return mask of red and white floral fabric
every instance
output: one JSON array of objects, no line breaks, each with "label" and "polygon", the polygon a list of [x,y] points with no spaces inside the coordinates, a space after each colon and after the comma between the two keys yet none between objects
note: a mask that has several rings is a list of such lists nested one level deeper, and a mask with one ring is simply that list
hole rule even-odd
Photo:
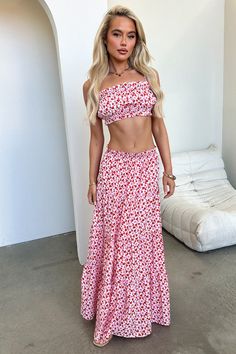
[{"label": "red and white floral fabric", "polygon": [[97,201],[93,211],[93,216],[89,238],[89,245],[87,259],[84,265],[81,280],[81,314],[87,321],[96,317],[94,336],[95,341],[105,342],[111,334],[124,337],[143,337],[149,335],[152,331],[152,322],[166,326],[170,325],[170,297],[165,260],[160,212],[159,181],[159,157],[156,147],[142,152],[125,152],[107,148],[101,160],[97,181]]},{"label": "red and white floral fabric", "polygon": [[134,81],[124,82],[104,89],[100,91],[99,96],[99,108],[97,114],[99,118],[104,120],[105,124],[107,125],[115,121],[121,120],[127,118],[138,116],[149,117],[152,115],[152,111],[153,107],[157,101],[157,99],[155,95],[151,89],[148,81],[145,77],[145,80]]}]

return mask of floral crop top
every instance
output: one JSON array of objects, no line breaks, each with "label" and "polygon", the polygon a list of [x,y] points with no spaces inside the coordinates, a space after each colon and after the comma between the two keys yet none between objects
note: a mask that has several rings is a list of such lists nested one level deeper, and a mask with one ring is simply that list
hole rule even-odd
[{"label": "floral crop top", "polygon": [[100,91],[99,96],[99,106],[98,110],[97,115],[100,119],[104,119],[106,125],[116,121],[131,117],[140,116],[148,117],[152,115],[152,111],[153,107],[157,101],[157,99],[155,95],[151,89],[148,81],[145,77],[145,80],[133,81],[120,83],[104,89]]}]

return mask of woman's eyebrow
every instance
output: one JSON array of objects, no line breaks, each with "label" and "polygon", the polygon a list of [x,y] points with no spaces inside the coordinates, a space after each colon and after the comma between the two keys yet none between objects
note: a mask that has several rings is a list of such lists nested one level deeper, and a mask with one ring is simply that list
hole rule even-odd
[{"label": "woman's eyebrow", "polygon": [[[110,32],[112,32],[116,31],[122,33],[122,31],[118,29],[114,29]],[[136,31],[130,31],[127,33],[132,33],[136,34]]]}]

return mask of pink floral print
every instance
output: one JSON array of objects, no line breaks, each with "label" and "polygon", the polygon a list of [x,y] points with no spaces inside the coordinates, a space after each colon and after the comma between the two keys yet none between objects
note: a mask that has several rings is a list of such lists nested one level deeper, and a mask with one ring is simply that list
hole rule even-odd
[{"label": "pink floral print", "polygon": [[96,317],[94,336],[95,341],[105,342],[111,334],[124,337],[143,337],[152,333],[152,322],[165,326],[170,325],[170,297],[165,260],[160,212],[159,181],[159,157],[156,147],[140,152],[125,152],[111,149],[107,147],[101,161],[97,181],[97,201],[93,211],[93,217],[90,232],[87,260],[83,267],[81,282],[81,314],[85,320],[91,320]]},{"label": "pink floral print", "polygon": [[116,121],[130,117],[140,116],[147,117],[151,116],[153,107],[156,103],[157,99],[150,87],[150,84],[145,77],[145,80],[125,82],[106,88],[100,91],[99,96],[99,107],[97,115],[100,118],[104,120],[106,125]]}]

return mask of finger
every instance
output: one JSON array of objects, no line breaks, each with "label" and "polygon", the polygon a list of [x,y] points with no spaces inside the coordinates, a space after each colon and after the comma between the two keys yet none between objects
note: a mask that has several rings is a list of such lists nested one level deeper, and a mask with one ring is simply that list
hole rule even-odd
[{"label": "finger", "polygon": [[88,193],[88,200],[89,204],[93,204],[92,201],[92,197],[91,193]]},{"label": "finger", "polygon": [[175,183],[173,183],[171,189],[171,193],[173,194],[175,190]]},{"label": "finger", "polygon": [[163,187],[164,193],[166,196],[167,190],[167,185],[166,181],[163,181]]},{"label": "finger", "polygon": [[[166,182],[166,192],[164,198],[168,198],[170,196],[171,192],[171,185],[168,179]],[[168,187],[168,192],[167,189],[167,185]]]},{"label": "finger", "polygon": [[175,186],[174,184],[170,184],[169,187],[169,192],[168,192],[166,197],[168,198],[169,197],[172,195],[173,195]]},{"label": "finger", "polygon": [[93,200],[95,207],[96,205],[96,193],[93,193]]}]

